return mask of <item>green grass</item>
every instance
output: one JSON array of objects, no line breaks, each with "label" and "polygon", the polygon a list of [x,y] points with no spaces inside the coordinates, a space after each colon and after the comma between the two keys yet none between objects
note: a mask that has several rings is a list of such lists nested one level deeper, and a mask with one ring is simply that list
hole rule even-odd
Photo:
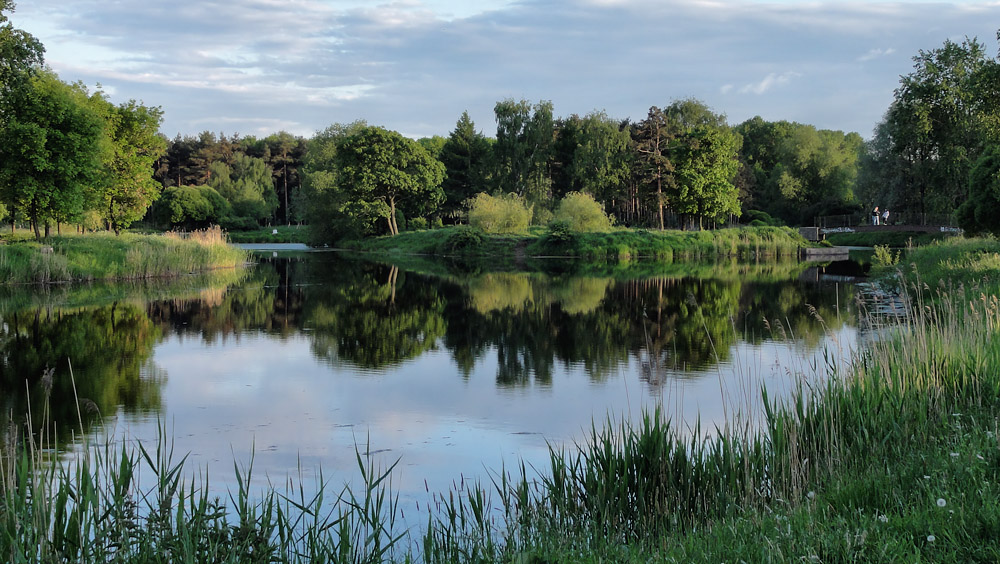
[{"label": "green grass", "polygon": [[[231,231],[227,233],[229,241],[233,243],[296,243],[309,244],[309,230],[308,226],[300,226],[296,225],[288,226],[282,225],[280,226],[268,227],[250,231]],[[272,233],[275,229],[279,232],[276,234]]]},{"label": "green grass", "polygon": [[895,267],[878,269],[877,274],[881,277],[926,292],[929,299],[937,300],[937,293],[965,289],[990,295],[1000,293],[1000,241],[990,237],[963,238],[955,237],[907,251]]},{"label": "green grass", "polygon": [[554,240],[548,236],[545,229],[536,227],[521,235],[480,235],[475,241],[464,241],[460,247],[454,243],[457,238],[464,238],[472,229],[467,227],[449,227],[444,229],[405,232],[393,237],[382,237],[344,242],[343,246],[360,251],[384,253],[390,255],[417,254],[499,258],[510,261],[519,261],[525,257],[540,256],[576,257],[591,260],[626,261],[643,258],[653,258],[668,262],[676,259],[695,260],[722,257],[750,258],[768,256],[795,256],[799,248],[810,245],[792,229],[773,227],[752,227],[699,231],[662,231],[621,229],[600,233],[575,233],[567,240]]},{"label": "green grass", "polygon": [[840,246],[856,246],[873,247],[877,245],[886,245],[896,248],[927,245],[953,236],[949,234],[939,233],[884,231],[876,232],[848,233],[836,233],[828,235],[826,239],[833,245]]},{"label": "green grass", "polygon": [[226,243],[218,231],[199,237],[184,239],[169,235],[140,235],[127,233],[117,236],[110,234],[67,235],[51,237],[44,242],[20,241],[0,245],[0,278],[9,284],[49,283],[100,280],[132,280],[183,275],[208,269],[236,267],[245,264],[248,259],[247,253]]}]

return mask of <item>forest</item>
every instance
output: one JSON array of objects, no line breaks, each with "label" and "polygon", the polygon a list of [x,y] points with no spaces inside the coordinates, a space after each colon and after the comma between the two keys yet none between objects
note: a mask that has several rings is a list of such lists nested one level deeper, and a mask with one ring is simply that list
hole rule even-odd
[{"label": "forest", "polygon": [[12,26],[6,16],[13,8],[12,0],[0,0],[0,222],[29,224],[37,238],[67,224],[80,231],[102,229],[118,232],[137,224],[156,229],[192,229],[217,224],[230,232],[293,224],[310,226],[314,243],[468,223],[476,205],[513,205],[531,225],[549,225],[566,196],[582,194],[593,200],[612,225],[635,228],[700,229],[739,224],[812,225],[818,216],[861,213],[876,205],[902,212],[950,214],[969,232],[1000,232],[1000,63],[974,38],[917,53],[911,73],[904,75],[883,118],[867,141],[858,133],[818,129],[812,125],[754,117],[736,125],[698,99],[678,98],[638,118],[610,116],[598,109],[586,115],[557,116],[551,101],[500,99],[494,107],[496,130],[489,136],[463,112],[448,135],[412,140],[397,132],[359,120],[332,124],[307,139],[281,131],[262,138],[211,132],[167,138],[159,130],[165,109],[133,100],[114,105],[103,91],[64,82],[44,64],[44,46],[33,36]]}]

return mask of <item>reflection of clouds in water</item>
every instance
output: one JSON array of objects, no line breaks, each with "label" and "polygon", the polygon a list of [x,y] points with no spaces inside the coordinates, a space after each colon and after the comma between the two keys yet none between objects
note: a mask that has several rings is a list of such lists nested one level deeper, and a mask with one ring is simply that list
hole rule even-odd
[{"label": "reflection of clouds in water", "polygon": [[[180,454],[191,452],[191,470],[210,464],[213,488],[219,494],[234,486],[233,462],[245,467],[253,450],[255,485],[283,484],[288,477],[303,476],[306,489],[313,485],[319,471],[335,490],[347,482],[359,487],[356,452],[371,451],[376,462],[386,467],[399,459],[393,482],[405,502],[426,500],[425,483],[432,493],[446,491],[455,481],[475,479],[488,483],[491,473],[513,468],[522,460],[531,468],[545,469],[548,461],[547,441],[557,446],[587,440],[593,421],[600,427],[608,418],[639,420],[643,408],[652,409],[658,404],[679,429],[689,429],[700,419],[702,432],[710,433],[740,413],[760,413],[760,384],[767,385],[772,397],[787,396],[802,373],[810,373],[810,358],[822,358],[822,352],[804,353],[795,342],[733,345],[727,362],[717,368],[693,373],[666,372],[658,387],[639,380],[639,361],[632,358],[612,376],[598,383],[588,377],[584,366],[556,364],[550,384],[510,388],[496,386],[496,354],[481,355],[470,378],[463,378],[446,351],[436,350],[379,374],[329,366],[312,357],[307,336],[273,340],[265,336],[247,336],[215,346],[191,339],[170,338],[155,350],[156,362],[168,375],[163,392],[164,419]],[[120,416],[128,434],[151,445],[156,436],[156,422],[147,417]],[[842,328],[837,336],[841,343],[853,340],[853,329]]]}]

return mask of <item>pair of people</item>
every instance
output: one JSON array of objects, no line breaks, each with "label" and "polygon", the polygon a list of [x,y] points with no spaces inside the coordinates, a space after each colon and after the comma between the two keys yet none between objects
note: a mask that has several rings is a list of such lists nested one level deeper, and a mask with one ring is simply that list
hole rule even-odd
[{"label": "pair of people", "polygon": [[888,219],[890,213],[888,209],[883,210],[880,214],[879,210],[879,206],[875,206],[872,213],[872,225],[880,225],[880,219],[882,224],[888,225]]}]

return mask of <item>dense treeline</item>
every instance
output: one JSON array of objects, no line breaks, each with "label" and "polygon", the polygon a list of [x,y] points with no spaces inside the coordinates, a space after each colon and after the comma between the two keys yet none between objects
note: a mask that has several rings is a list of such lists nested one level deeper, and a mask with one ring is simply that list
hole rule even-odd
[{"label": "dense treeline", "polygon": [[822,215],[857,214],[876,205],[902,212],[953,214],[970,231],[1000,231],[1000,193],[996,180],[1000,110],[1000,66],[974,38],[917,54],[913,72],[902,77],[893,102],[868,143],[857,133],[815,129],[812,125],[753,118],[734,126],[699,100],[679,99],[664,107],[652,106],[643,119],[617,118],[600,111],[557,118],[552,102],[505,99],[495,104],[496,134],[488,138],[464,112],[448,136],[413,140],[363,121],[333,124],[308,139],[281,132],[262,138],[206,133],[168,139],[157,133],[163,110],[132,101],[115,106],[100,92],[91,94],[80,84],[66,84],[43,66],[43,47],[36,39],[8,24],[2,12],[14,9],[11,0],[0,1],[0,214],[14,221],[29,221],[36,231],[66,222],[118,231],[143,218],[154,226],[194,228],[217,223],[230,230],[253,229],[265,225],[309,223],[315,242],[469,222],[471,206],[487,204],[505,217],[490,216],[491,225],[549,225],[566,196],[591,198],[613,224],[632,227],[698,229],[736,223],[809,224]]}]

